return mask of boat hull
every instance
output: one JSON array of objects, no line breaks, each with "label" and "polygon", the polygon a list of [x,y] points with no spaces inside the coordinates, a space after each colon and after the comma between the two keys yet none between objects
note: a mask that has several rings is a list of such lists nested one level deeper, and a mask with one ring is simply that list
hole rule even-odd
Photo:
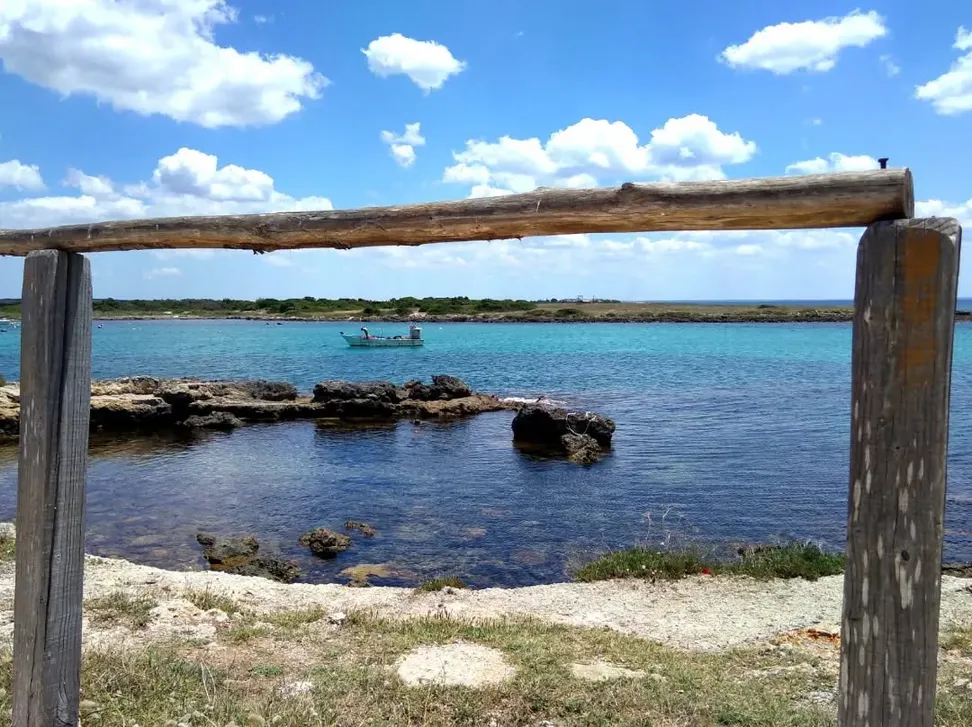
[{"label": "boat hull", "polygon": [[379,338],[371,337],[367,339],[361,336],[354,336],[342,335],[345,341],[352,347],[421,347],[424,343],[423,339],[402,338],[398,339],[388,338]]}]

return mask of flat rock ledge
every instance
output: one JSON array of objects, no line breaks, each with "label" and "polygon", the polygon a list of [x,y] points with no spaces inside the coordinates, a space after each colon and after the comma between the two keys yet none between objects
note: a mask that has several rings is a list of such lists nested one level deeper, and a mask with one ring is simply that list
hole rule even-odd
[{"label": "flat rock ledge", "polygon": [[[453,419],[515,407],[492,395],[473,392],[462,380],[449,376],[434,376],[430,385],[415,380],[402,385],[382,381],[369,382],[324,381],[315,386],[312,396],[303,395],[290,383],[259,380],[249,381],[214,381],[138,376],[92,382],[91,427],[93,431],[140,431],[217,429],[228,430],[246,423],[304,419],[328,419],[352,422],[393,421],[403,419]],[[0,437],[16,437],[19,433],[20,403],[20,383],[12,382],[0,387]]]}]

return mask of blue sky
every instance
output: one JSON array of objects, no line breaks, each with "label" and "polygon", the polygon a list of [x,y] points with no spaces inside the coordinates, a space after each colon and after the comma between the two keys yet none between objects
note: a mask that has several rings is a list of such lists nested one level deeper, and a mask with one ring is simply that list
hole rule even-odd
[{"label": "blue sky", "polygon": [[[537,186],[604,186],[626,181],[732,178],[871,168],[882,155],[914,171],[919,214],[951,214],[972,225],[972,10],[966,1],[803,2],[627,1],[599,4],[574,0],[495,0],[487,6],[462,0],[414,0],[410,3],[206,0],[2,0],[0,15],[0,228],[33,227],[131,217],[339,208],[416,202],[527,191]],[[234,297],[454,295],[543,298],[582,295],[628,299],[851,298],[858,230],[581,236],[365,250],[280,252],[172,251],[92,254],[96,297]],[[22,260],[0,259],[0,296],[20,295]],[[963,273],[959,294],[972,296],[972,275]]]}]

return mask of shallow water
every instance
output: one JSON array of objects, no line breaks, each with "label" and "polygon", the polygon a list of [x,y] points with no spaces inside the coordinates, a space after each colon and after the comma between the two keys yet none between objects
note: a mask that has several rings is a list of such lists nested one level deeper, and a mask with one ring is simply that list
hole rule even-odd
[{"label": "shallow water", "polygon": [[[305,390],[323,378],[404,380],[446,372],[463,377],[476,389],[526,397],[544,394],[611,415],[619,424],[612,453],[592,469],[536,458],[511,447],[510,413],[494,413],[451,424],[412,424],[347,431],[319,427],[310,422],[255,426],[192,440],[93,441],[88,490],[88,545],[90,552],[170,567],[201,565],[195,532],[254,533],[265,545],[299,558],[309,581],[334,580],[343,568],[361,563],[391,563],[399,575],[381,582],[406,584],[437,574],[460,575],[473,585],[519,585],[563,580],[570,562],[596,550],[664,539],[670,532],[719,541],[811,538],[838,547],[844,538],[849,442],[850,325],[843,324],[494,324],[436,324],[425,327],[426,347],[415,350],[349,349],[336,334],[355,325],[296,323],[273,327],[257,322],[138,321],[105,323],[94,331],[94,374],[97,378],[137,374],[290,380]],[[972,461],[965,445],[972,426],[972,326],[957,327],[953,382],[946,559],[972,561]],[[354,547],[331,562],[312,559],[295,541],[304,530],[320,525],[339,529],[347,519],[369,521],[379,532],[371,539],[353,533]],[[16,451],[0,446],[0,518],[11,518],[15,509]],[[17,379],[18,336],[0,335],[0,372]]]}]

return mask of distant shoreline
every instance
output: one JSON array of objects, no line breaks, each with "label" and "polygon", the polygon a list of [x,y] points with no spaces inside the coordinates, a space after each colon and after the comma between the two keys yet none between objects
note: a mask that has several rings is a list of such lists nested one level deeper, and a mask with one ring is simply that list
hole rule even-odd
[{"label": "distant shoreline", "polygon": [[[368,316],[361,310],[327,311],[307,311],[299,314],[271,312],[263,310],[218,310],[126,311],[114,315],[96,310],[94,320],[101,322],[124,321],[187,320],[240,320],[279,323],[323,322],[357,324],[390,324],[395,325],[453,323],[817,323],[847,323],[853,320],[853,305],[722,303],[559,303],[540,303],[528,310],[473,312],[429,313],[418,311],[402,314],[391,309],[380,308]],[[972,321],[972,310],[956,310],[956,321],[963,322]],[[16,312],[10,311],[7,319],[20,319]]]}]

